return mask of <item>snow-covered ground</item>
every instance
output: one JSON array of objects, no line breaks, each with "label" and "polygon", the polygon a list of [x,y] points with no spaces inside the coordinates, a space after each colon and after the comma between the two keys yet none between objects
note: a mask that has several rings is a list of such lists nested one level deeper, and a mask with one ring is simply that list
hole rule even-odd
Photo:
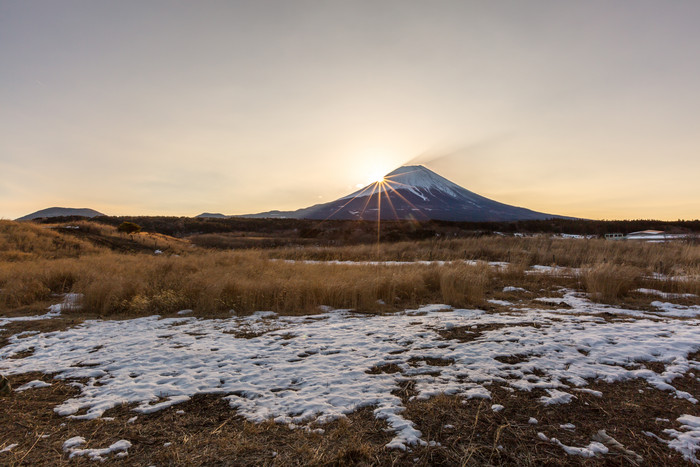
[{"label": "snow-covered ground", "polygon": [[[376,417],[387,421],[396,434],[387,447],[405,449],[408,445],[429,443],[405,416],[401,399],[392,393],[405,379],[413,379],[419,400],[443,393],[472,398],[491,398],[489,386],[495,383],[520,391],[542,388],[549,394],[541,399],[542,404],[566,404],[594,378],[610,382],[640,378],[675,397],[698,403],[692,395],[674,388],[673,379],[700,368],[700,362],[687,359],[689,353],[700,350],[699,311],[687,306],[681,310],[686,319],[674,319],[680,309],[659,305],[659,313],[643,312],[596,304],[576,292],[564,291],[563,298],[541,300],[567,303],[567,308],[552,310],[514,308],[512,313],[489,314],[481,310],[452,309],[440,304],[383,316],[360,315],[346,310],[332,310],[313,316],[287,317],[268,312],[226,319],[199,319],[185,316],[163,319],[156,316],[118,321],[89,320],[74,328],[50,333],[23,333],[10,338],[10,344],[0,348],[0,372],[9,375],[36,371],[53,374],[80,387],[80,394],[54,408],[59,415],[85,419],[101,417],[106,410],[124,403],[133,404],[136,413],[151,413],[187,400],[195,394],[219,393],[249,421],[274,420],[294,427],[330,421],[363,407],[372,406]],[[457,329],[473,334],[474,340],[449,340],[440,335]],[[682,441],[688,453],[688,439],[696,439],[686,433],[670,433],[672,448]],[[660,375],[640,364],[649,361],[665,363],[665,371]],[[520,362],[506,365],[496,358],[518,354]],[[397,365],[402,372],[381,373],[382,365]],[[18,390],[29,390],[42,385],[32,381]],[[599,452],[593,443],[580,452]],[[104,448],[126,452],[128,445]],[[618,315],[617,319],[603,319],[601,313]],[[259,335],[253,338],[235,337],[242,333]],[[688,419],[692,435],[694,419]],[[76,300],[69,297],[67,307]]]}]

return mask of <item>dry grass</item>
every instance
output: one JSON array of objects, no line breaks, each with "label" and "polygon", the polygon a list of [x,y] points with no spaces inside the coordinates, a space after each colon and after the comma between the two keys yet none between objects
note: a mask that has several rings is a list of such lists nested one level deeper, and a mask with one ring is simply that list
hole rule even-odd
[{"label": "dry grass", "polygon": [[623,265],[607,264],[601,264],[582,270],[583,281],[588,292],[593,300],[608,303],[615,303],[624,297],[641,278],[641,271],[637,268]]},{"label": "dry grass", "polygon": [[530,238],[492,236],[473,238],[435,240],[416,242],[402,242],[382,244],[378,249],[376,245],[366,245],[339,247],[293,248],[273,250],[269,254],[274,257],[299,260],[340,260],[365,261],[372,260],[391,261],[440,260],[469,260],[504,261],[523,267],[528,267],[537,264],[580,268],[605,263],[634,266],[645,270],[669,275],[686,274],[700,274],[700,245],[678,242],[660,244],[628,241],[609,241],[597,239],[560,239],[545,236]]},{"label": "dry grass", "polygon": [[[634,287],[654,288],[673,293],[700,293],[700,246],[680,243],[658,244],[565,239],[484,237],[476,239],[434,240],[367,246],[226,251],[209,251],[194,247],[183,240],[148,234],[130,236],[119,234],[114,227],[77,222],[79,229],[47,228],[31,224],[1,221],[0,229],[0,310],[4,313],[56,299],[54,295],[69,292],[84,293],[83,314],[100,316],[134,316],[157,313],[166,314],[190,307],[200,316],[220,316],[234,310],[237,314],[267,309],[287,314],[315,313],[320,305],[370,312],[382,312],[429,303],[444,303],[458,307],[487,306],[485,299],[506,297],[499,291],[505,286],[519,286],[542,295],[562,286],[587,290],[596,301],[615,302],[629,300],[629,292]],[[290,263],[277,258],[327,260],[454,261],[444,266],[419,264],[395,266]],[[582,268],[579,277],[525,274],[529,265],[554,264]],[[510,261],[506,268],[496,269],[483,264],[467,265],[458,260]],[[166,254],[153,256],[154,246],[167,250]],[[663,278],[653,277],[652,273],[666,274]],[[635,304],[644,297],[634,297]]]},{"label": "dry grass", "polygon": [[[84,436],[88,448],[101,448],[123,438],[133,443],[125,460],[110,456],[106,464],[157,465],[437,465],[513,465],[528,466],[551,465],[639,465],[631,456],[611,447],[608,454],[590,459],[567,455],[561,448],[538,437],[538,431],[572,446],[586,446],[601,428],[630,450],[643,457],[642,465],[685,465],[680,454],[641,432],[650,431],[664,437],[664,428],[679,428],[675,418],[683,414],[697,414],[697,407],[686,400],[672,398],[668,394],[649,387],[640,380],[611,384],[596,382],[587,387],[604,393],[602,399],[582,392],[568,405],[543,406],[537,399],[545,393],[541,390],[509,392],[497,386],[492,387],[493,400],[471,399],[442,395],[426,400],[408,400],[415,392],[410,380],[406,380],[396,392],[406,406],[405,416],[414,422],[425,440],[436,442],[431,446],[413,446],[411,451],[388,450],[384,446],[393,436],[384,422],[375,419],[371,407],[361,409],[343,419],[323,425],[311,425],[312,429],[322,428],[322,432],[294,429],[270,421],[258,424],[245,421],[218,395],[199,395],[184,403],[149,415],[141,415],[132,423],[126,422],[135,415],[126,404],[104,413],[113,420],[75,420],[56,415],[52,408],[76,394],[78,390],[65,382],[37,373],[13,377],[13,385],[18,386],[36,378],[50,382],[51,386],[13,394],[0,407],[0,447],[15,443],[19,444],[12,452],[0,454],[3,465],[94,465],[93,461],[80,457],[69,460],[61,444],[72,436]],[[697,395],[700,388],[693,377],[675,381],[682,389]],[[503,411],[493,412],[490,406],[495,403],[504,405]],[[561,429],[560,424],[575,423],[575,430]],[[528,423],[530,416],[539,420],[537,425]],[[670,419],[662,423],[657,418]]]},{"label": "dry grass", "polygon": [[[83,311],[65,311],[60,319],[7,323],[0,334],[0,347],[13,334],[27,330],[47,332],[75,325],[87,316],[124,317],[156,313],[166,314],[190,307],[199,316],[227,316],[232,308],[237,314],[267,309],[289,314],[315,313],[320,305],[379,313],[429,303],[445,303],[459,307],[477,306],[495,311],[486,299],[504,299],[526,304],[535,297],[560,295],[559,287],[583,289],[600,301],[632,303],[641,306],[659,297],[629,293],[637,286],[677,293],[700,293],[700,245],[654,244],[584,240],[490,238],[416,242],[371,246],[210,252],[191,247],[182,240],[162,238],[164,249],[179,254],[152,255],[124,251],[152,252],[158,237],[121,236],[110,227],[85,227],[85,233],[0,221],[0,314],[17,315],[44,312],[47,305],[58,300],[55,294],[76,292],[84,294]],[[295,430],[270,422],[255,425],[242,419],[217,395],[197,396],[184,404],[127,422],[134,414],[127,405],[105,413],[114,420],[79,421],[57,416],[52,408],[77,393],[67,382],[51,380],[48,375],[30,374],[13,376],[13,387],[36,378],[50,381],[52,386],[14,394],[0,403],[0,447],[19,442],[13,452],[1,454],[0,463],[14,465],[93,464],[85,458],[69,460],[60,445],[71,436],[85,436],[89,447],[105,447],[122,438],[133,443],[126,461],[131,464],[209,465],[213,463],[252,465],[634,465],[633,460],[613,450],[602,458],[584,459],[566,455],[560,448],[536,437],[540,431],[569,445],[585,446],[600,428],[642,456],[647,465],[683,465],[679,455],[654,439],[640,434],[644,429],[661,435],[664,428],[677,428],[676,416],[698,413],[696,406],[635,381],[613,384],[593,383],[588,387],[605,392],[602,399],[580,392],[571,404],[545,407],[539,403],[540,391],[512,393],[493,385],[493,401],[463,400],[454,396],[439,396],[426,401],[410,400],[415,382],[405,379],[395,393],[406,405],[405,417],[414,420],[424,439],[441,445],[414,447],[411,452],[391,451],[383,447],[393,436],[384,422],[374,419],[371,406],[323,427],[324,433]],[[274,258],[329,260],[451,260],[472,259],[510,262],[503,270],[479,264],[379,266],[289,263]],[[581,268],[580,275],[525,274],[532,264],[554,264]],[[470,341],[492,328],[453,328],[442,337]],[[687,376],[674,380],[675,387],[700,397],[698,379]],[[396,373],[399,367],[381,366],[370,369],[369,373]],[[523,287],[526,291],[502,293],[503,286]],[[571,433],[558,425],[573,422],[578,428]],[[506,406],[498,414],[489,409],[492,402]],[[512,355],[502,362],[517,362],[522,356]],[[526,422],[531,415],[541,421],[536,426]],[[655,417],[671,419],[666,425],[655,421]],[[667,275],[661,279],[650,277],[653,272]]]},{"label": "dry grass", "polygon": [[1,307],[9,309],[48,299],[54,294],[71,291],[84,294],[82,311],[104,316],[117,314],[128,316],[157,313],[168,313],[187,308],[206,314],[227,313],[232,310],[238,313],[267,310],[290,314],[315,312],[320,305],[377,312],[427,303],[444,302],[455,306],[478,305],[482,303],[489,279],[489,267],[460,265],[443,267],[435,266],[392,267],[388,266],[358,266],[323,264],[293,264],[265,259],[259,252],[249,251],[238,253],[211,252],[183,257],[172,256],[120,255],[110,253],[73,260],[43,260],[19,264],[9,263],[0,265]]},{"label": "dry grass", "polygon": [[76,257],[86,254],[99,252],[99,249],[89,243],[79,239],[64,236],[48,227],[29,223],[21,223],[10,221],[0,220],[0,262],[11,262],[31,260],[43,258],[53,258]]}]

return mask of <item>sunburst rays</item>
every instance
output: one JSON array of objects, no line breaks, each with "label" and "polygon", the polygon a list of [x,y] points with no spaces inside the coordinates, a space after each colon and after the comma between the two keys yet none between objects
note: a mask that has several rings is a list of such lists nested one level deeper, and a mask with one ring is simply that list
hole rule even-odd
[{"label": "sunburst rays", "polygon": [[[357,200],[365,199],[361,208],[357,213],[358,218],[364,220],[372,220],[365,217],[366,210],[376,209],[377,235],[377,243],[378,249],[381,239],[382,201],[383,196],[395,220],[407,220],[413,222],[417,222],[416,216],[423,217],[426,221],[430,218],[403,195],[399,191],[399,189],[413,188],[408,185],[392,179],[396,176],[386,176],[382,179],[372,183],[356,193],[343,204],[326,217],[321,223],[332,219],[334,216]],[[408,217],[402,218],[392,200],[393,194],[412,210]],[[390,215],[388,220],[392,220]]]}]

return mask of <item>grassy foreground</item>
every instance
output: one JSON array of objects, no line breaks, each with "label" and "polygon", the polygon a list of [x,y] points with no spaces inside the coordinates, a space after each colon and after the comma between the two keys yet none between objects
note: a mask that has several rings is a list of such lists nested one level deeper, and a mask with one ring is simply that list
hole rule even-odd
[{"label": "grassy foreground", "polygon": [[[66,310],[60,318],[7,323],[0,331],[0,348],[14,335],[28,331],[49,332],[75,326],[87,318],[121,319],[156,314],[167,316],[188,308],[198,317],[222,317],[268,309],[284,314],[314,314],[323,306],[354,309],[366,313],[384,313],[431,303],[443,303],[457,307],[479,307],[491,313],[514,313],[488,300],[517,299],[524,306],[547,307],[525,292],[502,292],[507,285],[538,292],[537,296],[559,296],[561,287],[588,292],[593,300],[644,310],[660,297],[637,292],[640,287],[676,294],[700,294],[700,246],[682,243],[656,244],[575,239],[492,237],[451,240],[429,240],[365,246],[284,248],[237,251],[209,250],[179,239],[154,234],[120,235],[113,227],[78,224],[79,230],[0,221],[0,317],[44,314],[48,305],[61,301],[57,295],[70,292],[83,294],[81,310]],[[50,382],[52,386],[16,393],[0,402],[0,449],[16,441],[20,446],[0,456],[0,465],[55,465],[94,464],[85,457],[69,459],[61,443],[76,434],[86,438],[90,446],[104,447],[121,438],[134,443],[125,462],[138,465],[507,465],[686,465],[681,455],[640,432],[647,430],[658,432],[668,425],[654,419],[674,420],[682,414],[697,413],[697,406],[635,380],[611,384],[593,381],[587,388],[605,393],[603,399],[583,392],[568,405],[543,406],[538,400],[546,393],[541,389],[513,392],[494,384],[492,401],[441,395],[423,401],[411,398],[416,393],[410,381],[394,391],[402,400],[407,416],[434,444],[407,451],[387,450],[384,446],[393,436],[383,421],[375,419],[370,406],[318,428],[324,431],[293,429],[271,422],[253,424],[238,416],[219,395],[197,395],[188,402],[133,420],[133,407],[125,404],[105,412],[110,419],[74,420],[57,415],[52,408],[80,392],[68,382],[53,380],[52,375],[35,373],[12,376],[13,387],[38,379]],[[614,448],[603,458],[586,459],[565,454],[560,448],[537,437],[540,432],[570,445],[583,446],[600,427],[645,461]],[[686,374],[673,384],[700,399],[700,379]],[[430,262],[409,264],[333,264],[328,261]],[[660,375],[667,369],[662,362],[649,362],[646,368]],[[675,297],[676,304],[697,305],[698,297]],[[559,426],[576,419],[577,431],[565,432]],[[560,267],[547,271],[532,269],[535,265]],[[500,412],[491,411],[491,403],[505,406]],[[533,415],[539,420],[536,426],[528,420]],[[493,261],[509,263],[501,266],[487,264]],[[393,372],[393,368],[376,368],[381,372]],[[106,463],[122,463],[113,456]]]},{"label": "grassy foreground", "polygon": [[[153,234],[119,235],[113,227],[89,225],[76,229],[55,228],[1,221],[0,234],[0,311],[12,313],[31,307],[41,307],[55,295],[70,292],[83,294],[82,313],[89,316],[130,317],[157,313],[166,314],[192,308],[200,317],[268,310],[289,314],[314,313],[320,305],[369,312],[389,311],[431,303],[443,303],[457,307],[485,305],[485,299],[496,297],[504,286],[551,288],[568,287],[589,291],[597,301],[638,303],[638,298],[629,292],[643,286],[671,293],[700,293],[700,245],[678,243],[658,244],[571,239],[492,237],[452,240],[434,240],[332,248],[284,248],[265,250],[223,251],[200,249],[182,240]],[[531,274],[530,266],[549,265],[576,269],[554,274]],[[342,264],[326,263],[330,261],[429,262],[397,265],[385,264]],[[508,262],[500,268],[487,265],[489,261]],[[160,246],[164,254],[154,255],[154,246]]]}]

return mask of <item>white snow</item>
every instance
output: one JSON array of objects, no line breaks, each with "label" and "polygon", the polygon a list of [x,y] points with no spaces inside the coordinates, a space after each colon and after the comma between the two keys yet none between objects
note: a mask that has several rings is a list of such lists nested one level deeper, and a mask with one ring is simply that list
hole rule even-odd
[{"label": "white snow", "polygon": [[503,410],[504,408],[504,406],[499,404],[493,404],[491,407],[491,409],[495,412],[499,412]]},{"label": "white snow", "polygon": [[2,449],[1,448],[0,453],[9,452],[13,450],[14,448],[18,446],[18,443],[14,443],[8,445]]},{"label": "white snow", "polygon": [[540,398],[540,402],[544,405],[565,404],[570,402],[572,398],[576,398],[572,394],[568,393],[555,389],[546,389],[549,395],[550,396],[544,396]]},{"label": "white snow", "polygon": [[85,444],[85,439],[81,437],[75,437],[65,441],[63,447],[64,451],[68,452],[70,459],[77,456],[86,456],[95,461],[104,461],[106,456],[111,453],[117,453],[116,457],[123,457],[128,454],[127,450],[131,447],[131,443],[127,440],[119,440],[106,448],[94,449],[77,449],[74,447]]},{"label": "white snow", "polygon": [[698,459],[697,454],[700,450],[700,417],[689,415],[683,415],[676,420],[681,423],[681,429],[685,431],[680,431],[673,429],[666,429],[662,431],[673,439],[669,441],[665,441],[669,446],[682,454],[685,460],[689,461],[695,464],[700,464],[700,459]]},{"label": "white snow", "polygon": [[493,304],[493,305],[504,306],[508,307],[513,305],[514,304],[508,301],[492,299],[488,299],[487,302]]},{"label": "white snow", "polygon": [[65,310],[76,310],[80,308],[80,303],[82,299],[82,294],[72,293],[68,293],[63,296],[63,302],[59,304],[51,305],[49,308],[49,314],[58,315]]},{"label": "white snow", "polygon": [[676,420],[681,423],[681,429],[686,431],[680,431],[673,429],[666,429],[662,431],[671,437],[671,440],[666,440],[651,432],[643,431],[644,434],[666,444],[673,449],[681,453],[686,461],[696,464],[700,464],[700,460],[696,455],[700,450],[700,417],[685,414]]},{"label": "white snow", "polygon": [[662,310],[659,313],[665,316],[676,317],[682,317],[691,318],[700,316],[700,305],[684,306],[665,302],[655,301],[651,303],[651,305]]},{"label": "white snow", "polygon": [[580,270],[576,268],[572,268],[557,266],[533,265],[531,268],[525,271],[526,274],[547,274],[563,276],[573,276],[579,274]]},{"label": "white snow", "polygon": [[[407,190],[425,201],[428,201],[428,196],[434,196],[434,191],[443,193],[455,198],[459,197],[477,200],[477,196],[472,194],[469,196],[468,191],[433,172],[421,166],[402,166],[386,175],[384,179],[385,183],[377,185],[373,184],[367,186],[340,199],[347,199],[361,196],[365,196],[387,193],[391,194],[395,190]],[[479,205],[472,200],[469,201],[476,206]]]},{"label": "white snow", "polygon": [[[11,322],[28,321],[32,321],[48,319],[60,316],[63,310],[76,310],[80,308],[80,302],[82,299],[82,294],[69,293],[62,295],[63,299],[62,303],[52,305],[48,307],[48,313],[42,315],[11,317],[0,317],[0,329],[5,325]],[[21,335],[28,335],[28,333],[26,332]]]},{"label": "white snow", "polygon": [[592,441],[587,447],[577,447],[564,445],[556,438],[549,438],[543,433],[539,432],[538,437],[544,441],[548,441],[559,446],[569,455],[576,455],[588,458],[594,457],[598,454],[606,454],[609,450],[605,445],[596,441]]},{"label": "white snow", "polygon": [[178,315],[186,315],[194,313],[192,309],[185,309],[177,312]]},{"label": "white snow", "polygon": [[573,430],[577,427],[573,424],[571,423],[568,423],[564,424],[560,424],[560,428],[569,430]]},{"label": "white snow", "polygon": [[528,423],[534,425],[538,424],[538,420],[536,418],[532,417],[530,417],[528,421]]},{"label": "white snow", "polygon": [[86,440],[83,437],[79,436],[78,436],[70,438],[63,443],[63,449],[64,451],[69,450],[69,449],[80,445],[85,444]]},{"label": "white snow", "polygon": [[590,394],[597,397],[602,397],[603,393],[602,392],[586,388],[574,388],[574,391]]},{"label": "white snow", "polygon": [[520,287],[510,286],[505,286],[502,291],[505,293],[512,292],[529,292],[525,289]]},{"label": "white snow", "polygon": [[685,293],[671,293],[663,292],[658,290],[645,288],[640,288],[633,291],[636,292],[647,294],[660,296],[666,299],[679,298],[694,298],[699,297],[695,294]]},{"label": "white snow", "polygon": [[[149,317],[117,321],[92,320],[68,330],[11,337],[7,346],[0,348],[0,373],[15,374],[40,371],[75,384],[81,393],[54,408],[58,414],[83,419],[100,418],[107,409],[131,403],[137,413],[150,413],[189,400],[194,394],[220,394],[246,419],[257,422],[272,419],[279,423],[303,427],[314,421],[321,423],[340,418],[362,407],[373,407],[375,417],[385,420],[396,435],[387,447],[401,449],[426,442],[411,420],[406,419],[401,399],[391,393],[403,382],[413,379],[419,400],[443,393],[469,398],[490,398],[493,383],[518,392],[544,388],[550,394],[541,403],[566,403],[592,380],[619,381],[641,378],[654,387],[695,403],[693,396],[673,387],[673,380],[693,369],[700,370],[700,362],[686,359],[689,353],[699,350],[698,319],[681,320],[593,303],[579,294],[565,291],[562,300],[573,307],[559,310],[521,309],[516,313],[489,314],[481,310],[452,309],[440,304],[388,315],[367,316],[340,309],[312,316],[279,316],[270,312],[224,319],[169,318]],[[477,327],[499,325],[470,341],[444,340],[438,332],[453,327]],[[402,372],[370,374],[366,371],[385,364],[396,364]],[[661,375],[644,367],[643,362],[664,362],[665,372]],[[507,365],[496,358],[518,354],[525,357],[519,362]],[[230,331],[251,331],[259,336],[245,340]],[[595,315],[608,312],[625,319],[605,320]],[[580,455],[598,452],[593,444],[581,449]],[[448,365],[430,365],[426,359],[439,359]],[[34,352],[21,358],[8,358],[30,349]],[[107,454],[98,449],[97,458]]]},{"label": "white snow", "polygon": [[33,380],[23,385],[16,389],[14,390],[17,392],[21,392],[29,389],[36,388],[50,387],[52,385],[50,384],[40,380]]}]

